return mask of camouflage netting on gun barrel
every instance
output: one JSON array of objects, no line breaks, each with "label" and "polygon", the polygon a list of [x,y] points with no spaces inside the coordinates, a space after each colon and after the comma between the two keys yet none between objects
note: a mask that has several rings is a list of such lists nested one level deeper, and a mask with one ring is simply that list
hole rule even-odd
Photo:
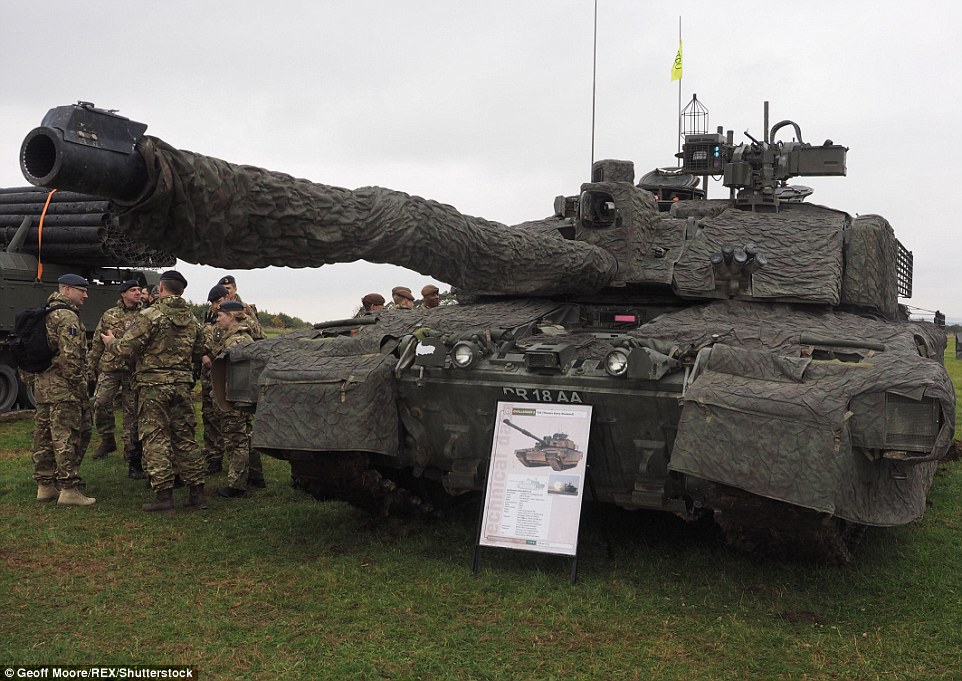
[{"label": "camouflage netting on gun barrel", "polygon": [[238,165],[176,149],[155,138],[143,137],[137,149],[144,156],[150,177],[146,191],[133,205],[121,207],[122,227],[135,239],[164,246],[186,261],[231,268],[256,268],[268,266],[314,267],[326,264],[364,260],[407,267],[463,289],[529,295],[556,294],[602,289],[618,272],[616,259],[602,248],[463,215],[450,206],[374,186],[350,190],[315,183],[255,167]]},{"label": "camouflage netting on gun barrel", "polygon": [[[921,517],[937,462],[951,444],[956,394],[939,361],[919,357],[920,352],[938,358],[945,348],[922,325],[878,321],[836,311],[800,310],[786,305],[762,306],[732,301],[721,301],[658,317],[637,332],[675,343],[698,346],[716,333],[718,340],[687,393],[670,464],[672,470],[744,489],[757,494],[825,512],[856,522],[875,525],[901,524]],[[919,400],[932,400],[935,407],[928,426],[935,442],[929,462],[908,465],[876,460],[883,447],[888,424],[871,421],[869,407],[902,398],[917,407]],[[832,340],[884,344],[884,351],[830,344]],[[802,344],[802,335],[823,339],[823,344]]]}]

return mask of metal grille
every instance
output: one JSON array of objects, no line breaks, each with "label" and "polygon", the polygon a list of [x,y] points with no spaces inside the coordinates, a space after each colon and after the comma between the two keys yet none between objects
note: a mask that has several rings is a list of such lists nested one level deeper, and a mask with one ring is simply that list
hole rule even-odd
[{"label": "metal grille", "polygon": [[940,427],[938,401],[927,397],[920,401],[886,392],[885,448],[890,449],[924,452],[931,451]]},{"label": "metal grille", "polygon": [[897,240],[897,277],[898,295],[903,298],[911,298],[912,294],[913,266],[913,254],[904,247],[901,242]]}]

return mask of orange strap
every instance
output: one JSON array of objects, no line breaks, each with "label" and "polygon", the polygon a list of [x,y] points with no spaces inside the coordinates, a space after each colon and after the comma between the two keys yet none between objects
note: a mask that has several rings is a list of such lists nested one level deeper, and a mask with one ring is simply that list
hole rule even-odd
[{"label": "orange strap", "polygon": [[42,232],[45,216],[53,195],[57,190],[52,188],[46,199],[40,218],[38,229],[38,252],[37,257],[38,261],[37,280],[42,281],[42,273],[43,269],[41,256],[42,254]]}]

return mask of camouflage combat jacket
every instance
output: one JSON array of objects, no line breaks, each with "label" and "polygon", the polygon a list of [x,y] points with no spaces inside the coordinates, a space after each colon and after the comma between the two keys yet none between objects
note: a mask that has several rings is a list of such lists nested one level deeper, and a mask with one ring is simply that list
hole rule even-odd
[{"label": "camouflage combat jacket", "polygon": [[85,328],[79,316],[79,311],[66,296],[56,292],[49,296],[46,305],[61,304],[69,305],[69,309],[59,309],[47,314],[45,320],[48,346],[57,353],[49,368],[36,376],[33,387],[36,403],[52,403],[64,401],[81,401],[87,399],[87,338]]},{"label": "camouflage combat jacket", "polygon": [[246,303],[235,293],[233,300],[244,305],[244,312],[247,318],[246,322],[253,340],[261,340],[265,338],[258,317],[257,309],[255,305]]},{"label": "camouflage combat jacket", "polygon": [[164,296],[139,313],[122,338],[114,344],[118,356],[127,359],[136,358],[135,380],[138,386],[160,385],[180,383],[193,384],[193,363],[205,353],[204,336],[200,325],[186,302],[179,296]]},{"label": "camouflage combat jacket", "polygon": [[122,338],[128,326],[135,321],[142,308],[139,304],[134,307],[127,307],[121,298],[117,305],[104,312],[95,330],[92,343],[89,365],[92,371],[102,372],[133,371],[135,361],[122,359],[113,347],[106,347],[101,337],[101,333],[112,331],[114,336],[118,339]]},{"label": "camouflage combat jacket", "polygon": [[251,329],[246,324],[240,324],[226,330],[221,329],[219,334],[215,334],[212,338],[212,342],[210,346],[211,356],[215,358],[222,353],[231,349],[232,347],[245,345],[253,342],[254,340]]}]

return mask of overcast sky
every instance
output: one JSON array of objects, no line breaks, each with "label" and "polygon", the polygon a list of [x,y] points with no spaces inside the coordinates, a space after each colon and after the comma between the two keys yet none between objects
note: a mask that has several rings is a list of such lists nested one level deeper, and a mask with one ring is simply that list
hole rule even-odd
[{"label": "overcast sky", "polygon": [[[148,132],[177,147],[347,188],[376,184],[449,203],[463,212],[511,224],[550,215],[555,195],[574,194],[588,177],[591,159],[593,0],[491,0],[480,2],[375,0],[232,2],[102,0],[33,2],[5,0],[0,5],[0,187],[23,186],[17,157],[22,139],[52,107],[85,100],[149,125]],[[848,177],[796,179],[816,190],[810,200],[855,214],[878,213],[888,218],[915,261],[913,306],[962,319],[956,269],[962,258],[958,213],[962,176],[962,151],[962,10],[957,2],[855,0],[805,3],[599,0],[595,157],[634,160],[637,176],[657,166],[675,165],[679,84],[669,81],[681,20],[684,43],[683,103],[696,95],[710,111],[710,126],[763,137],[763,101],[770,101],[772,123],[788,118],[798,123],[807,142],[829,139],[848,147]],[[313,321],[350,316],[363,294],[405,284],[416,291],[431,278],[396,267],[359,262],[313,269],[274,268],[234,272],[244,300]],[[179,263],[191,283],[186,297],[202,301],[223,270]],[[716,185],[712,196],[728,195]]]}]

